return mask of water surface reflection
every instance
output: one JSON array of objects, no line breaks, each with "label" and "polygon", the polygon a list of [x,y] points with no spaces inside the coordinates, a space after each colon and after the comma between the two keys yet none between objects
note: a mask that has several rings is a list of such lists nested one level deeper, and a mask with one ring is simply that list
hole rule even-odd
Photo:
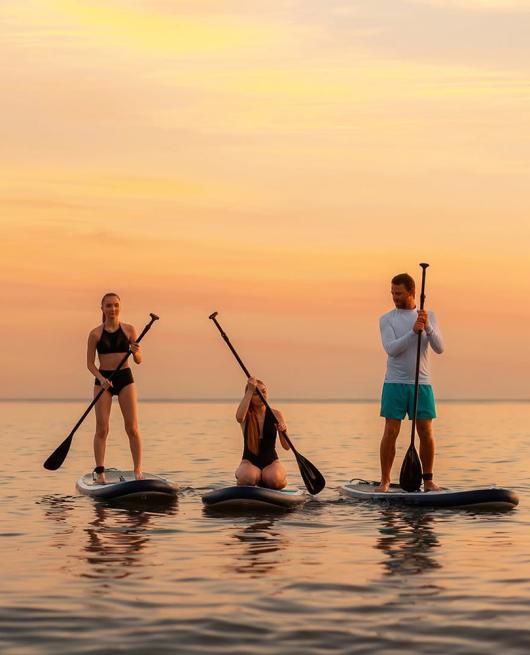
[{"label": "water surface reflection", "polygon": [[90,565],[88,571],[80,575],[84,577],[101,579],[105,580],[126,578],[131,574],[135,567],[141,567],[143,563],[143,555],[149,540],[149,531],[157,517],[163,515],[175,515],[177,508],[176,503],[151,506],[147,509],[126,504],[120,505],[113,504],[93,503],[94,518],[85,529],[87,543],[84,548],[85,560]]},{"label": "water surface reflection", "polygon": [[278,519],[274,517],[268,517],[267,519],[254,522],[244,526],[239,526],[231,535],[235,541],[235,545],[240,547],[234,548],[234,542],[227,544],[231,549],[233,556],[227,567],[229,570],[255,578],[261,577],[275,570],[282,559],[279,553],[287,547],[289,542],[284,533],[278,529],[273,529]]},{"label": "water surface reflection", "polygon": [[434,517],[432,513],[420,510],[397,508],[380,508],[380,517],[382,525],[375,546],[388,557],[382,561],[385,576],[401,575],[406,576],[417,575],[430,571],[441,568],[441,564],[436,559],[436,549],[440,547],[440,542],[434,530]]},{"label": "water surface reflection", "polygon": [[46,520],[52,521],[56,524],[52,533],[51,543],[54,547],[61,548],[67,544],[70,536],[75,532],[75,524],[74,513],[76,509],[76,501],[79,499],[73,496],[51,495],[42,496],[42,499],[36,501],[36,505],[41,505],[44,511],[44,516]]}]

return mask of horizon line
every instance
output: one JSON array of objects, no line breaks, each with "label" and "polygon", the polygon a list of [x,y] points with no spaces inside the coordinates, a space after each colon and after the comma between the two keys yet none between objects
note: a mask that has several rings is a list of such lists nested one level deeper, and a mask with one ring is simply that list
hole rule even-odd
[{"label": "horizon line", "polygon": [[[279,397],[274,399],[274,402],[307,404],[312,403],[346,404],[379,403],[381,398],[339,398],[329,397],[323,398],[319,397],[311,398],[293,398]],[[241,398],[181,398],[153,397],[138,399],[139,403],[225,403],[235,403],[240,402]],[[60,397],[0,397],[0,402],[90,402],[89,398],[72,397],[68,398]],[[499,397],[483,398],[463,397],[461,398],[437,398],[435,402],[474,402],[478,403],[491,402],[505,402],[526,403],[530,403],[530,398],[519,398]]]}]

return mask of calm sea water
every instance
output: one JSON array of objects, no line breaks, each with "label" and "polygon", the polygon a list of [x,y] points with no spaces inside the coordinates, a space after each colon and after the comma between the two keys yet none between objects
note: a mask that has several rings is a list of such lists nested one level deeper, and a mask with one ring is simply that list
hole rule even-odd
[{"label": "calm sea water", "polygon": [[[140,416],[145,446],[145,470],[170,476],[181,488],[177,503],[168,507],[111,507],[75,494],[75,479],[92,469],[91,444],[93,417],[89,418],[76,434],[69,456],[58,472],[43,471],[42,462],[64,438],[84,409],[85,403],[13,403],[1,402],[0,553],[2,580],[0,599],[0,651],[7,655],[78,653],[325,654],[329,653],[526,654],[530,651],[530,404],[521,403],[440,403],[436,430],[438,441],[437,479],[445,486],[464,487],[494,483],[515,489],[520,494],[520,507],[507,513],[387,508],[341,499],[336,488],[351,477],[376,478],[381,421],[376,404],[277,404],[285,413],[295,446],[327,476],[327,489],[303,508],[287,513],[216,514],[203,509],[200,495],[209,488],[231,484],[241,449],[241,435],[233,417],[236,404],[141,403]],[[106,465],[130,469],[130,459],[118,409],[115,405]],[[293,456],[281,453],[293,483],[301,484]],[[396,465],[396,475],[409,437],[405,426]]]}]

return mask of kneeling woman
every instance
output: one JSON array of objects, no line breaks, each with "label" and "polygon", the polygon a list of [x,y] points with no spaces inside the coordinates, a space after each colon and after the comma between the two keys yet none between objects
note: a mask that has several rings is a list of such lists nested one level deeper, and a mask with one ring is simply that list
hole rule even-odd
[{"label": "kneeling woman", "polygon": [[[101,391],[102,386],[105,390],[95,405],[96,421],[96,430],[94,440],[94,451],[96,467],[94,470],[96,482],[105,483],[104,466],[106,443],[109,430],[109,421],[113,395],[117,395],[129,441],[136,479],[143,479],[141,467],[142,443],[138,428],[136,386],[127,361],[117,372],[116,369],[125,354],[130,350],[136,364],[140,364],[142,360],[140,346],[136,343],[137,333],[134,326],[119,322],[121,305],[119,296],[114,293],[106,293],[101,300],[102,324],[93,329],[89,334],[87,352],[87,367],[95,377],[94,397]],[[100,365],[99,370],[95,364],[96,351]],[[112,380],[108,379],[113,374]]]},{"label": "kneeling woman", "polygon": [[244,449],[241,463],[235,473],[237,485],[259,485],[275,489],[283,489],[286,485],[286,472],[279,460],[275,448],[276,436],[278,430],[283,449],[290,449],[281,434],[287,430],[283,416],[280,411],[267,409],[257,391],[257,387],[267,399],[267,391],[263,382],[251,377],[248,381],[244,396],[238,408],[235,419],[241,424],[244,437]]}]

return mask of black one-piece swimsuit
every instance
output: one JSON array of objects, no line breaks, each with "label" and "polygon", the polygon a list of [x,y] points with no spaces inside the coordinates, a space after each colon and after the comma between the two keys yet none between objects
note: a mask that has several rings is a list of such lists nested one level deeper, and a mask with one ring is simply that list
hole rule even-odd
[{"label": "black one-piece swimsuit", "polygon": [[267,407],[264,421],[262,438],[259,441],[259,448],[257,456],[248,448],[247,429],[247,423],[244,427],[244,449],[242,457],[261,469],[262,469],[279,459],[275,448],[277,432],[276,423],[276,419],[271,411]]}]

